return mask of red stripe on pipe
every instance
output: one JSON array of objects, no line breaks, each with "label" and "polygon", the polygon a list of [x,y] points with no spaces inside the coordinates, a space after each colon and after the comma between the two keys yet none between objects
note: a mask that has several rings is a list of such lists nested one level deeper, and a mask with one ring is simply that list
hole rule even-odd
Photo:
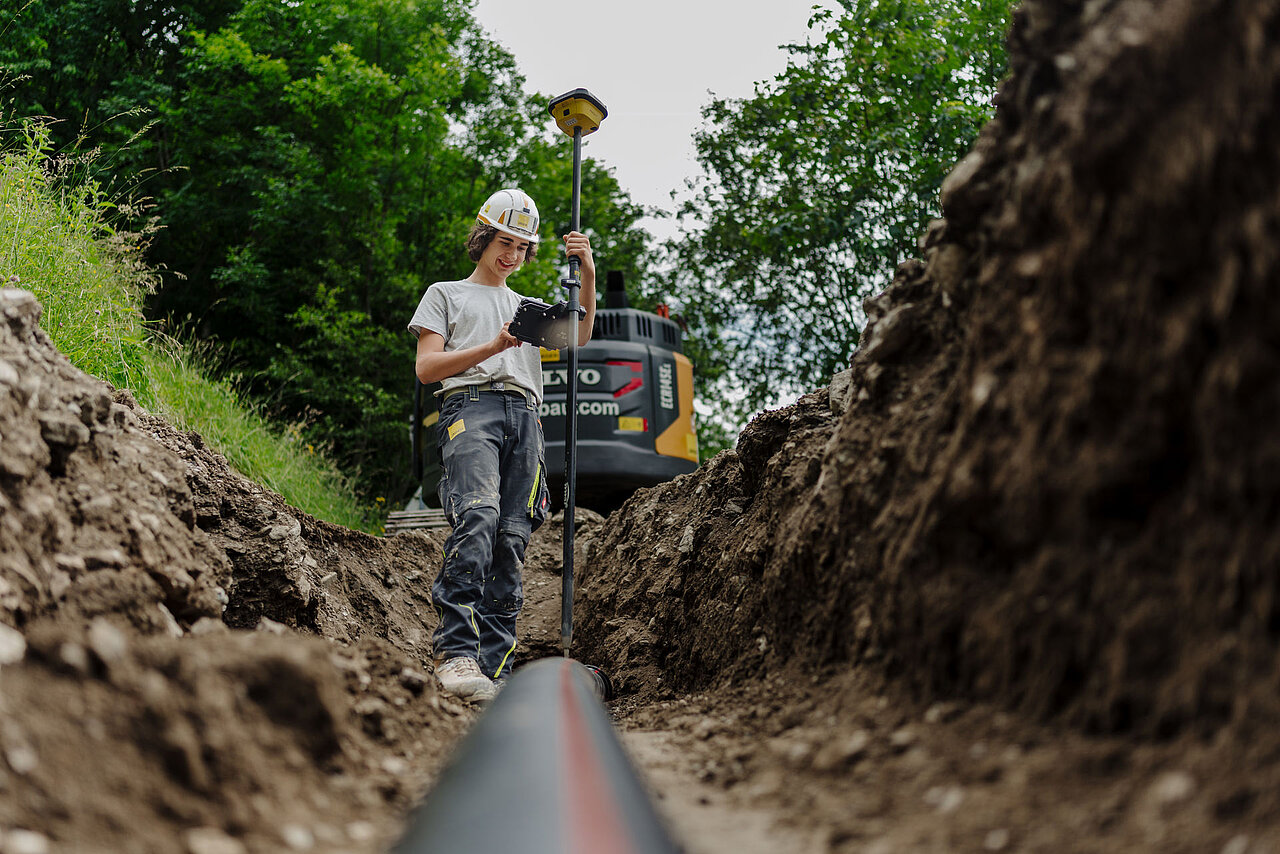
[{"label": "red stripe on pipe", "polygon": [[615,802],[612,788],[602,769],[590,739],[573,681],[572,667],[567,661],[561,671],[561,694],[563,709],[561,730],[566,748],[565,788],[568,794],[566,819],[572,854],[636,854]]}]

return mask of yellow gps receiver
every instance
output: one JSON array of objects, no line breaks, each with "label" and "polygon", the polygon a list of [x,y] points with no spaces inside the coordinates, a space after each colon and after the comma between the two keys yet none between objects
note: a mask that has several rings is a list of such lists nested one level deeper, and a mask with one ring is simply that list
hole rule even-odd
[{"label": "yellow gps receiver", "polygon": [[573,136],[575,128],[581,128],[581,136],[585,136],[597,130],[608,113],[606,107],[586,89],[578,88],[557,97],[550,102],[549,111],[559,128],[568,135]]}]

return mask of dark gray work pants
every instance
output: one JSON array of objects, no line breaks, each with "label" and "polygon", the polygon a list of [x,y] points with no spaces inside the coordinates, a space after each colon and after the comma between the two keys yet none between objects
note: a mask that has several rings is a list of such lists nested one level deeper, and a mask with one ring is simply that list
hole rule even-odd
[{"label": "dark gray work pants", "polygon": [[485,674],[493,678],[509,675],[516,642],[516,620],[523,603],[521,570],[530,535],[545,517],[550,501],[545,479],[543,434],[536,406],[519,392],[470,389],[450,395],[442,402],[437,431],[442,474],[438,493],[453,530],[446,541],[443,565],[432,586],[432,597],[440,622],[431,642],[437,660],[463,656],[476,658]]}]

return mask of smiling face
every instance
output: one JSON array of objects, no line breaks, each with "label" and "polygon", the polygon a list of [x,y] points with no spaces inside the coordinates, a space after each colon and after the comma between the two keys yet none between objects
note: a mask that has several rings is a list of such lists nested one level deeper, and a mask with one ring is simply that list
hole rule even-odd
[{"label": "smiling face", "polygon": [[478,283],[492,285],[502,285],[511,274],[518,270],[526,258],[530,247],[530,241],[517,238],[502,232],[497,232],[479,258],[475,271],[470,278]]}]

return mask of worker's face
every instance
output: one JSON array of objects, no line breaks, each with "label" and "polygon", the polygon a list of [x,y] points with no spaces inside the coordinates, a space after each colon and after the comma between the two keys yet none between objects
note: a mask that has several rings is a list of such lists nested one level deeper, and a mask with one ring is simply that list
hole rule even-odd
[{"label": "worker's face", "polygon": [[500,280],[504,280],[522,266],[531,242],[498,232],[483,253],[479,265]]}]

